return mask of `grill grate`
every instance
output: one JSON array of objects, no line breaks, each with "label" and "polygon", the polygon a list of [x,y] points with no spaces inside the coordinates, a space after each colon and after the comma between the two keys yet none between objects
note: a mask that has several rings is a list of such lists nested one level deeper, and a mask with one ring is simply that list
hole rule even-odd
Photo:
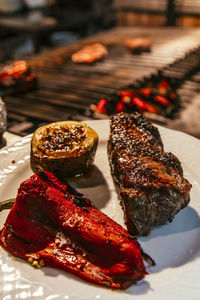
[{"label": "grill grate", "polygon": [[[115,28],[90,38],[74,43],[70,45],[35,56],[29,59],[33,71],[37,74],[39,81],[39,86],[37,90],[27,92],[26,94],[5,97],[8,110],[8,130],[21,135],[25,135],[44,123],[62,120],[71,119],[82,120],[90,118],[99,118],[88,113],[88,109],[90,105],[98,102],[101,97],[108,97],[115,93],[122,87],[126,85],[141,82],[145,79],[152,78],[152,75],[157,76],[162,72],[166,76],[177,79],[185,78],[185,71],[189,82],[185,82],[184,88],[178,90],[179,95],[184,92],[187,86],[198,89],[199,74],[197,72],[195,77],[189,78],[191,66],[194,72],[194,49],[198,49],[200,45],[198,37],[200,30],[196,29],[160,28]],[[107,46],[110,54],[103,60],[92,65],[77,65],[72,63],[70,57],[74,51],[91,42],[101,42]],[[123,46],[123,42],[126,37],[146,36],[153,40],[152,52],[148,53],[144,53],[140,55],[133,55]],[[169,121],[161,116],[157,116],[156,122],[162,122],[168,126]],[[19,130],[18,124],[26,121],[27,127],[21,127],[27,129]],[[28,127],[31,123],[32,127]]]}]

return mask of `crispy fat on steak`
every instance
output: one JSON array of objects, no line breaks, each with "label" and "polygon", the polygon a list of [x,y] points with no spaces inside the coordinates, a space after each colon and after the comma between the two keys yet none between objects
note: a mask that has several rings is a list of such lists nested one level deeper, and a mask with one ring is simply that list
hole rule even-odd
[{"label": "crispy fat on steak", "polygon": [[168,221],[172,221],[174,217],[180,210],[188,205],[190,199],[189,192],[191,188],[191,184],[183,176],[183,171],[178,158],[171,153],[164,152],[162,141],[158,129],[154,126],[140,114],[136,112],[132,114],[121,113],[111,117],[110,132],[110,136],[108,142],[108,156],[112,174],[115,180],[120,186],[121,203],[124,211],[126,223],[129,233],[139,235],[145,235],[150,233],[152,226],[165,224]]},{"label": "crispy fat on steak", "polygon": [[15,256],[23,259],[36,267],[46,266],[53,267],[72,273],[90,282],[96,283],[103,286],[114,288],[125,289],[138,280],[142,279],[146,274],[139,244],[135,238],[129,234],[126,230],[100,211],[94,207],[93,203],[75,190],[69,185],[63,183],[56,178],[54,174],[46,171],[41,173],[36,173],[20,185],[15,203],[8,216],[4,226],[0,233],[0,245]]}]

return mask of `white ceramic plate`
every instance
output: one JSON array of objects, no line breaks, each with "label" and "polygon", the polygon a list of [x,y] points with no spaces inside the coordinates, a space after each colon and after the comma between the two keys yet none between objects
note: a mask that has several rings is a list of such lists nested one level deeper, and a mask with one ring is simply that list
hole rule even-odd
[{"label": "white ceramic plate", "polygon": [[[186,134],[159,127],[166,151],[170,151],[177,155],[182,163],[185,176],[193,184],[190,205],[179,213],[172,223],[154,229],[150,236],[139,239],[143,249],[156,261],[156,266],[148,270],[150,275],[125,291],[115,291],[90,284],[70,274],[55,269],[45,268],[38,270],[31,267],[26,263],[13,257],[1,248],[0,253],[0,299],[4,300],[15,299],[64,299],[81,300],[85,299],[92,300],[96,299],[115,300],[140,299],[144,300],[177,299],[187,300],[200,299],[200,179],[200,141]],[[109,129],[108,120],[86,122],[99,133],[100,139],[95,161],[95,166],[92,173],[86,177],[78,179],[71,184],[88,196],[99,208],[123,226],[123,214],[118,202],[118,198],[115,186],[111,177],[107,157],[106,148]],[[0,200],[15,197],[20,183],[32,174],[29,163],[30,143],[30,137],[25,137],[10,147],[3,149],[0,153]],[[0,227],[2,228],[8,211],[0,212]]]}]

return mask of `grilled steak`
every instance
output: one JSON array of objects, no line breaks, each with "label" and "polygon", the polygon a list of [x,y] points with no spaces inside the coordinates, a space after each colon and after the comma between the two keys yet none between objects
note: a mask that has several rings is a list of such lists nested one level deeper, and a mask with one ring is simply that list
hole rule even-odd
[{"label": "grilled steak", "polygon": [[164,152],[163,145],[159,132],[153,125],[140,114],[136,112],[132,114],[121,113],[111,117],[111,131],[108,143],[108,156],[112,174],[115,180],[120,186],[121,203],[124,211],[126,224],[130,234],[143,235],[149,234],[152,226],[165,224],[168,221],[172,221],[175,215],[183,208],[188,205],[190,199],[189,192],[191,188],[191,184],[183,176],[183,171],[178,158],[171,153]]},{"label": "grilled steak", "polygon": [[76,191],[70,185],[61,183],[52,173],[46,171],[42,173],[37,173],[32,176],[21,184],[16,201],[8,216],[4,227],[0,233],[0,245],[12,254],[25,260],[37,267],[46,266],[55,267],[73,273],[86,280],[103,286],[123,289],[128,287],[134,282],[143,278],[146,273],[141,254],[141,250],[137,241],[123,228],[104,214],[95,208],[92,202]]}]

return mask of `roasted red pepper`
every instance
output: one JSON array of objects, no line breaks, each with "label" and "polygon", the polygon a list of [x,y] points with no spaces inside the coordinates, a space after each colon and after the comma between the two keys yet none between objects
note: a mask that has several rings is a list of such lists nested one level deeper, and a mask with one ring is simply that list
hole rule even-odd
[{"label": "roasted red pepper", "polygon": [[132,283],[143,278],[146,273],[141,254],[141,250],[139,245],[135,238],[129,234],[126,230],[104,214],[95,208],[91,201],[85,198],[70,186],[62,183],[50,172],[44,172],[35,174],[21,184],[18,193],[15,203],[8,216],[5,224],[0,234],[0,244],[12,254],[25,260],[37,267],[44,266],[56,267],[71,272],[88,281],[112,288],[127,288]]}]

